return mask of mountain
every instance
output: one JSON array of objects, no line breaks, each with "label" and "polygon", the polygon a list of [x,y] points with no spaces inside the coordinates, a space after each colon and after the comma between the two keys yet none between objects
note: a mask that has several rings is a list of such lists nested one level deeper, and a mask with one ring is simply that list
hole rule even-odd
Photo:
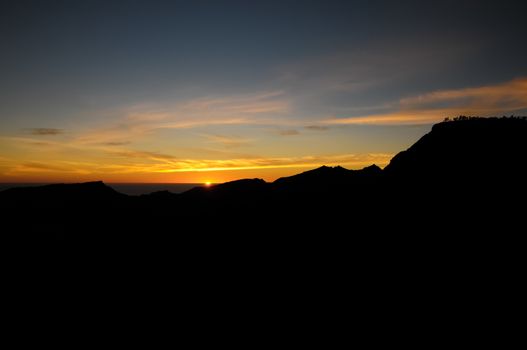
[{"label": "mountain", "polygon": [[301,173],[297,175],[277,179],[273,184],[273,188],[283,191],[290,192],[322,192],[336,190],[342,190],[352,186],[356,187],[362,185],[372,184],[382,176],[382,171],[377,165],[372,165],[361,170],[349,170],[339,166],[333,167],[323,166],[319,168]]},{"label": "mountain", "polygon": [[123,199],[127,196],[116,191],[112,188],[106,185],[101,181],[90,182],[77,184],[55,184],[42,186],[13,188],[0,192],[0,199],[4,205],[8,201],[36,202],[43,201],[48,203],[62,201],[109,201]]},{"label": "mountain", "polygon": [[495,182],[498,178],[519,180],[525,178],[527,166],[526,162],[527,148],[527,120],[520,118],[461,118],[460,120],[440,123],[433,126],[432,130],[407,150],[396,155],[384,170],[384,174],[408,181],[423,181],[436,180],[442,182],[460,181],[467,182],[485,179]]},{"label": "mountain", "polygon": [[522,217],[524,208],[521,204],[526,195],[527,123],[526,118],[461,118],[455,121],[439,123],[410,148],[397,154],[383,171],[375,165],[357,171],[325,166],[268,183],[261,179],[245,179],[207,187],[198,187],[181,194],[162,192],[137,197],[120,194],[101,182],[68,185],[63,184],[29,188],[15,188],[0,192],[0,209],[4,214],[5,237],[26,237],[30,240],[92,242],[163,242],[189,240],[205,235],[209,241],[221,246],[231,239],[254,240],[280,242],[306,242],[307,237],[321,238],[324,234],[339,240],[362,240],[374,237],[362,234],[374,228],[384,233],[384,243],[393,242],[394,236],[387,233],[425,230],[432,227],[448,231],[454,226],[464,230],[491,228],[498,230],[509,229]]},{"label": "mountain", "polygon": [[[521,200],[527,193],[525,178],[527,178],[527,118],[476,118],[460,117],[455,120],[434,125],[431,131],[425,135],[407,150],[401,152],[395,156],[383,171],[387,190],[386,200],[389,208],[403,205],[417,217],[427,222],[436,221],[442,226],[449,225],[463,229],[477,228],[487,221],[487,229],[505,230],[521,216]],[[439,216],[441,212],[449,214]],[[438,220],[440,216],[444,224]],[[459,224],[453,223],[457,219]]]},{"label": "mountain", "polygon": [[[292,312],[309,320],[321,310],[332,310],[329,319],[341,320],[342,310],[349,310],[371,329],[372,319],[380,319],[391,327],[406,316],[421,319],[423,312],[442,323],[459,312],[487,320],[489,300],[501,304],[522,291],[526,186],[525,176],[527,121],[504,119],[482,120],[474,119],[438,124],[409,149],[396,155],[384,171],[374,165],[358,171],[326,166],[268,183],[260,179],[245,179],[207,187],[198,187],[179,195],[164,191],[141,196],[128,196],[118,193],[101,182],[12,189],[0,192],[0,241],[5,269],[6,290],[27,302],[55,306],[67,300],[68,309],[80,303],[103,305],[121,300],[129,310],[139,299],[161,310],[174,301],[198,318],[213,314],[222,319],[232,314],[233,305],[253,313],[256,305],[271,318]],[[50,303],[46,291],[59,301]],[[196,314],[196,304],[206,310]]]},{"label": "mountain", "polygon": [[[78,290],[92,286],[106,298],[107,285],[130,281],[122,295],[134,290],[149,290],[157,301],[160,290],[175,296],[184,293],[183,301],[219,303],[248,294],[248,305],[266,300],[271,296],[287,304],[304,296],[300,308],[311,312],[312,300],[319,300],[337,310],[350,303],[364,305],[366,315],[386,313],[403,316],[413,303],[420,312],[431,302],[439,308],[461,301],[459,309],[466,310],[466,303],[493,286],[503,289],[522,275],[526,188],[525,174],[527,119],[469,119],[438,124],[409,149],[396,155],[384,171],[374,165],[358,171],[326,166],[269,183],[259,179],[245,179],[207,187],[199,187],[181,194],[162,192],[141,196],[123,196],[101,182],[12,189],[0,192],[1,231],[0,242],[5,252],[6,270],[32,286],[25,288],[32,298],[50,283],[50,276],[57,275],[56,282],[68,285],[58,295],[71,293],[71,280],[79,279]],[[481,309],[488,297],[476,300],[474,309]],[[392,312],[393,305],[402,305],[400,311]],[[29,277],[37,275],[41,282]]]},{"label": "mountain", "polygon": [[209,187],[197,187],[183,193],[182,198],[210,200],[219,200],[232,198],[241,199],[246,199],[250,200],[251,196],[254,196],[267,190],[269,185],[262,179],[242,179],[221,184],[213,185]]}]

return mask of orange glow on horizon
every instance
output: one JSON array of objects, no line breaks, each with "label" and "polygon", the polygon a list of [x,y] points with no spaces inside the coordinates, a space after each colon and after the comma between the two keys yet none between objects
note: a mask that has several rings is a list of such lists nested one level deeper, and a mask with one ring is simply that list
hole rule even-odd
[{"label": "orange glow on horizon", "polygon": [[[4,175],[0,176],[0,183],[76,183],[94,181],[102,181],[106,183],[186,183],[210,185],[232,181],[247,178],[261,178],[268,182],[271,182],[281,177],[291,176],[309,170],[314,169],[324,164],[317,165],[301,166],[282,168],[256,168],[233,170],[209,170],[178,172],[162,172],[112,173],[85,173],[87,174],[54,172],[44,173],[19,173],[14,176],[8,176]],[[351,169],[358,169],[372,164],[368,163],[360,166],[341,166]],[[334,166],[339,164],[326,164],[329,166]],[[376,164],[382,167],[387,164]]]},{"label": "orange glow on horizon", "polygon": [[349,154],[318,156],[267,158],[228,159],[220,160],[192,159],[167,159],[148,153],[137,155],[143,157],[131,161],[127,159],[112,163],[115,159],[107,158],[95,159],[84,162],[42,158],[38,161],[29,160],[25,161],[5,158],[3,163],[0,162],[0,182],[9,183],[45,183],[101,181],[108,183],[191,183],[196,184],[221,183],[246,178],[261,178],[269,182],[273,181],[281,177],[294,175],[323,165],[332,166],[340,165],[349,169],[358,169],[374,164],[383,167],[387,164],[393,155],[389,154]]}]

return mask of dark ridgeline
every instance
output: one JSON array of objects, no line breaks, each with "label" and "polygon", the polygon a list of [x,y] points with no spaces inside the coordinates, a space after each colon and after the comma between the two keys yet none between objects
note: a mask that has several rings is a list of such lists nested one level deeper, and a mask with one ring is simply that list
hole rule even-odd
[{"label": "dark ridgeline", "polygon": [[[269,183],[259,179],[246,179],[208,187],[199,187],[183,193],[158,192],[137,197],[120,194],[101,182],[72,185],[52,185],[34,188],[13,188],[0,193],[3,245],[23,256],[16,263],[31,261],[30,269],[61,270],[71,276],[97,268],[96,278],[103,276],[109,280],[125,275],[134,278],[138,274],[158,282],[176,279],[187,286],[202,286],[186,291],[206,300],[208,290],[231,284],[267,293],[272,286],[304,286],[294,294],[301,299],[301,291],[326,289],[333,292],[328,304],[349,298],[347,293],[359,293],[355,300],[370,300],[371,309],[398,312],[396,298],[422,300],[430,290],[446,296],[452,289],[491,279],[495,283],[508,283],[520,264],[525,221],[527,150],[527,120],[523,118],[462,119],[438,124],[409,149],[396,155],[384,170],[374,165],[357,171],[336,167],[323,167]],[[447,300],[435,299],[437,309],[446,306]],[[409,294],[403,291],[408,285],[415,289]]]},{"label": "dark ridgeline", "polygon": [[279,242],[302,244],[312,239],[323,244],[335,240],[341,243],[358,239],[371,240],[375,232],[382,232],[382,238],[390,240],[420,230],[423,237],[431,235],[427,231],[440,227],[445,230],[442,235],[452,235],[458,226],[465,229],[488,227],[487,223],[502,225],[500,231],[524,209],[527,144],[527,120],[523,118],[461,118],[438,124],[410,148],[396,155],[384,170],[374,165],[357,171],[336,167],[323,167],[269,183],[259,179],[245,179],[208,187],[197,187],[179,195],[164,191],[136,197],[119,193],[101,182],[69,185],[53,185],[10,189],[0,192],[0,204],[5,217],[3,238],[61,245],[75,244],[103,246],[117,240],[120,244],[138,242],[157,244],[187,240],[230,242],[228,246],[244,241],[262,242],[274,247],[280,246]]}]

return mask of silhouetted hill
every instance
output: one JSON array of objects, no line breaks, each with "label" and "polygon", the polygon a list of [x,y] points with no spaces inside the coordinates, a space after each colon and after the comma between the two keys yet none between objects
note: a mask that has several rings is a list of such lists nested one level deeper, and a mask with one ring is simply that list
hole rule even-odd
[{"label": "silhouetted hill", "polygon": [[491,181],[506,179],[515,181],[525,178],[527,147],[527,120],[522,118],[468,118],[455,121],[445,122],[434,125],[431,132],[427,134],[407,150],[399,153],[391,161],[384,171],[388,176],[393,176],[405,181],[415,181],[462,182],[468,183],[485,179]]},{"label": "silhouetted hill", "polygon": [[197,187],[185,192],[180,196],[184,199],[188,198],[197,199],[226,199],[239,198],[237,199],[245,198],[250,199],[252,195],[257,195],[268,188],[268,184],[262,179],[241,179],[243,180],[238,180],[216,185]]},{"label": "silhouetted hill", "polygon": [[321,192],[339,190],[341,191],[351,186],[354,187],[371,183],[379,178],[382,174],[382,170],[377,165],[372,165],[361,170],[349,170],[339,166],[333,167],[323,166],[319,168],[301,173],[293,176],[280,178],[273,182],[273,188],[277,190],[289,192],[304,192],[308,193],[315,192]]},{"label": "silhouetted hill", "polygon": [[[435,229],[448,230],[454,226],[462,230],[476,229],[485,222],[485,227],[510,228],[519,218],[524,207],[520,204],[526,194],[527,120],[514,118],[467,119],[438,124],[410,148],[396,155],[384,170],[374,165],[360,170],[348,170],[341,167],[323,167],[267,183],[260,179],[245,179],[207,187],[198,187],[178,195],[164,191],[136,197],[120,194],[101,182],[10,189],[0,193],[0,208],[4,214],[8,237],[25,237],[30,240],[74,242],[179,242],[207,235],[209,242],[222,246],[236,237],[246,242],[248,238],[284,245],[311,241],[306,237],[314,237],[319,240],[328,235],[335,239],[356,242],[374,237],[363,232],[375,229],[385,233],[382,244],[394,244],[395,237],[404,242],[395,232]],[[443,214],[454,208],[459,209],[453,214]],[[318,232],[315,236],[308,232]]]},{"label": "silhouetted hill", "polygon": [[[256,303],[272,295],[286,303],[309,295],[298,309],[305,309],[314,298],[339,311],[342,303],[359,301],[366,315],[380,315],[382,311],[403,316],[414,303],[420,311],[428,302],[441,307],[462,300],[464,311],[467,298],[472,300],[490,285],[502,287],[521,276],[517,266],[522,266],[526,187],[525,183],[526,121],[506,119],[475,120],[441,123],[409,149],[397,155],[385,170],[372,166],[355,171],[337,167],[323,167],[268,183],[259,179],[246,179],[208,187],[198,187],[182,194],[173,194],[165,191],[137,197],[119,194],[101,182],[11,189],[0,193],[1,230],[0,244],[14,256],[8,260],[7,269],[33,285],[27,291],[38,294],[53,273],[68,285],[73,278],[79,278],[81,290],[92,284],[105,295],[109,283],[118,283],[125,276],[132,289],[148,289],[156,300],[159,291],[185,292],[184,302],[210,300],[215,304],[257,291]],[[42,282],[35,284],[27,272],[40,273]],[[471,291],[461,298],[459,292],[467,289]],[[286,290],[293,290],[287,298],[282,297]],[[486,298],[476,306],[486,305]],[[396,304],[401,310],[392,311]]]},{"label": "silhouetted hill", "polygon": [[0,192],[0,200],[19,200],[23,201],[42,200],[65,201],[69,201],[73,200],[78,201],[109,200],[126,197],[126,195],[119,193],[112,188],[106,185],[101,181],[91,182],[75,184],[56,184],[40,186],[11,188],[4,191]]}]

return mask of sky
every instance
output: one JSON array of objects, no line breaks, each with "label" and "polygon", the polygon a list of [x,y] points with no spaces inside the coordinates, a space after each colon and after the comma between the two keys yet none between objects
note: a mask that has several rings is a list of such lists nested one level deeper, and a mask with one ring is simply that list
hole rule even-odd
[{"label": "sky", "polygon": [[396,153],[407,148],[444,118],[462,115],[494,116],[527,114],[527,30],[524,19],[527,8],[523,1],[451,1],[303,0],[191,1],[49,0],[45,1],[1,0],[0,11],[0,182],[80,182],[84,181],[185,183],[222,182],[243,178],[262,178],[269,181],[324,165],[358,169],[375,163],[383,168]]}]

